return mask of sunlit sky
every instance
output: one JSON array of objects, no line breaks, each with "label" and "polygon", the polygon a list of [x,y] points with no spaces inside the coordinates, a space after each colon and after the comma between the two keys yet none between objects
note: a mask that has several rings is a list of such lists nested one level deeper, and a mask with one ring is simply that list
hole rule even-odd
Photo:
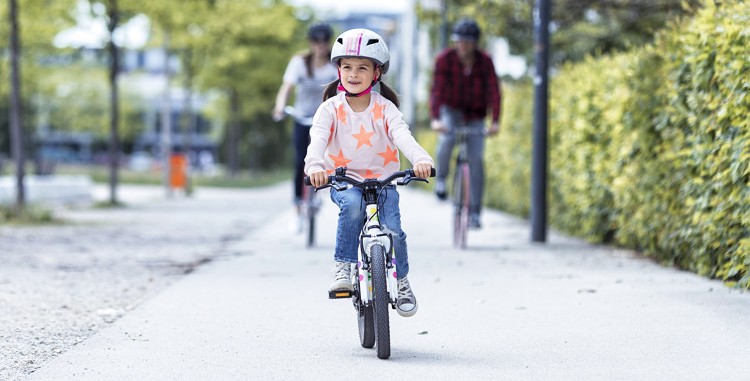
[{"label": "sunlit sky", "polygon": [[363,11],[391,12],[396,13],[403,12],[410,2],[406,0],[287,0],[287,3],[298,6],[307,5],[323,12],[335,10],[340,12]]}]

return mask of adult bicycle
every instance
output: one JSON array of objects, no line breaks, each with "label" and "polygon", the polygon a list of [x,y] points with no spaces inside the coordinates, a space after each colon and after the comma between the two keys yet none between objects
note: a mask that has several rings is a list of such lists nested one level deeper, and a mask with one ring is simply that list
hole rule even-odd
[{"label": "adult bicycle", "polygon": [[453,206],[454,204],[453,217],[453,241],[454,247],[465,249],[467,246],[470,214],[471,188],[471,169],[469,164],[468,143],[468,136],[478,134],[484,134],[483,130],[474,129],[466,127],[457,127],[451,131],[458,143],[458,151],[454,168],[452,188]]},{"label": "adult bicycle", "polygon": [[[379,223],[378,198],[385,187],[392,186],[392,182],[397,179],[396,185],[403,186],[407,185],[412,181],[429,182],[425,179],[417,177],[412,169],[394,173],[382,181],[375,179],[367,179],[360,181],[346,175],[346,168],[336,168],[335,174],[328,176],[328,183],[316,190],[332,187],[338,191],[342,191],[352,187],[360,188],[363,192],[363,200],[366,205],[365,222],[359,237],[358,262],[352,265],[352,279],[353,291],[329,291],[329,299],[351,298],[357,313],[360,343],[365,348],[373,348],[377,342],[377,356],[381,359],[390,358],[390,331],[388,305],[395,310],[397,300],[398,290],[395,254],[392,234],[383,231]],[[430,177],[436,176],[434,167]],[[310,184],[309,177],[305,177],[306,184]]]},{"label": "adult bicycle", "polygon": [[[309,184],[305,184],[303,179],[301,198],[298,205],[298,225],[304,234],[306,241],[306,246],[309,248],[315,246],[315,239],[316,217],[322,203],[316,193]],[[312,117],[299,115],[298,111],[292,106],[288,105],[284,107],[284,116],[292,117],[298,123],[308,126],[312,125]],[[276,120],[280,121],[281,119]]]}]

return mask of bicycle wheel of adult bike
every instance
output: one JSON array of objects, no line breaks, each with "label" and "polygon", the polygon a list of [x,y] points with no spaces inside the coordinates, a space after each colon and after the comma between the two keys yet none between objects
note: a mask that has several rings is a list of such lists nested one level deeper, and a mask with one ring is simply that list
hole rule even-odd
[{"label": "bicycle wheel of adult bike", "polygon": [[453,223],[454,227],[454,247],[465,249],[467,246],[469,213],[469,167],[467,163],[457,163],[455,171],[453,185],[454,211],[454,219]]},{"label": "bicycle wheel of adult bike", "polygon": [[311,247],[315,245],[315,221],[318,208],[316,196],[314,191],[311,187],[306,187],[307,189],[306,203],[307,213],[307,247]]},{"label": "bicycle wheel of adult bike", "polygon": [[368,306],[364,305],[361,300],[361,294],[359,288],[359,282],[355,282],[353,303],[357,311],[359,330],[359,336],[362,347],[367,348],[373,348],[375,344],[374,311],[372,303]]},{"label": "bicycle wheel of adult bike", "polygon": [[390,304],[386,283],[385,254],[385,249],[383,245],[379,244],[374,244],[371,248],[371,269],[374,299],[373,299],[375,331],[377,339],[377,356],[381,359],[386,359],[390,357],[390,343],[389,312],[388,308]]}]

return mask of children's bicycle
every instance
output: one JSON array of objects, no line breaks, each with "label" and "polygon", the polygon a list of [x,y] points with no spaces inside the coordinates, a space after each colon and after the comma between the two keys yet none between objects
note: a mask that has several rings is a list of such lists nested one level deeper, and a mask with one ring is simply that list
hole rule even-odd
[{"label": "children's bicycle", "polygon": [[[365,348],[373,348],[377,342],[377,356],[381,359],[390,358],[390,334],[388,305],[395,310],[398,292],[395,253],[391,234],[384,232],[379,224],[378,211],[378,198],[383,189],[395,180],[400,179],[396,184],[402,186],[407,185],[412,181],[429,182],[425,179],[417,177],[412,169],[394,173],[384,180],[366,179],[361,182],[346,175],[346,168],[337,168],[334,175],[328,176],[328,184],[315,190],[331,187],[339,191],[354,187],[362,189],[366,208],[365,223],[359,237],[358,264],[353,264],[352,281],[354,291],[334,291],[329,293],[330,299],[351,298],[358,318],[360,344]],[[430,177],[436,176],[434,167]],[[304,181],[309,185],[309,176]]]},{"label": "children's bicycle", "polygon": [[472,129],[465,127],[460,127],[453,130],[453,133],[458,142],[459,147],[454,171],[452,190],[454,208],[453,221],[453,241],[454,247],[466,249],[467,245],[469,224],[471,186],[470,182],[471,169],[469,164],[468,147],[468,136],[475,134],[483,134],[483,131]]}]

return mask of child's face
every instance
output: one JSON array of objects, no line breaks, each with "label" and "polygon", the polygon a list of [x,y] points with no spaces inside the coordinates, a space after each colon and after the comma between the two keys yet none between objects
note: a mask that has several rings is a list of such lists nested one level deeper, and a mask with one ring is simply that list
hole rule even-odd
[{"label": "child's face", "polygon": [[380,75],[380,68],[375,69],[375,64],[371,60],[362,58],[342,58],[339,63],[339,67],[341,82],[345,89],[350,93],[356,94],[365,91],[372,83],[375,78]]}]

